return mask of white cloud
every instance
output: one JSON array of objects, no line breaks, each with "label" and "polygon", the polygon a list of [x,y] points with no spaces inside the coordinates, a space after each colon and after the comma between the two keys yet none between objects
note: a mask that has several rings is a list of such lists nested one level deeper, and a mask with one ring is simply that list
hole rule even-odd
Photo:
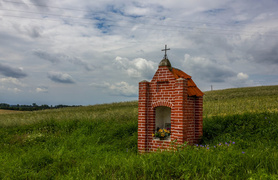
[{"label": "white cloud", "polygon": [[235,87],[243,87],[258,85],[258,84],[254,82],[255,81],[249,79],[249,75],[241,72],[237,74],[237,76],[229,78],[229,80],[230,84],[234,86]]},{"label": "white cloud", "polygon": [[135,78],[144,78],[151,79],[156,69],[156,63],[147,60],[142,58],[138,58],[131,60],[124,58],[118,56],[118,57],[115,58],[115,63],[119,69],[121,69],[129,76]]},{"label": "white cloud", "polygon": [[48,88],[46,87],[37,87],[36,90],[36,92],[41,93],[39,92],[46,93],[48,92]]},{"label": "white cloud", "polygon": [[0,78],[0,82],[3,83],[7,84],[11,84],[23,87],[26,86],[26,85],[21,82],[17,79],[15,78],[10,77],[6,78]]},{"label": "white cloud", "polygon": [[240,80],[247,80],[249,76],[247,75],[249,74],[245,74],[241,72],[237,74],[237,78]]}]

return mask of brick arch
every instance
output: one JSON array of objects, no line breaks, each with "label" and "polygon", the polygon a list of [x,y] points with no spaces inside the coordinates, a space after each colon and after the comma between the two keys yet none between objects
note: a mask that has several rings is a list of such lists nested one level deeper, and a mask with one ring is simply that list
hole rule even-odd
[{"label": "brick arch", "polygon": [[166,101],[155,101],[157,102],[153,102],[151,105],[153,109],[154,108],[161,106],[165,106],[171,108],[173,108],[174,105],[170,102]]}]

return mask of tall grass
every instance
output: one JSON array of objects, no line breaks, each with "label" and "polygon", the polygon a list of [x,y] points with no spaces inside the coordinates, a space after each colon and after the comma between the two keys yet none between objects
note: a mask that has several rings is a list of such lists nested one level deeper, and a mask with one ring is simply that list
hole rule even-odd
[{"label": "tall grass", "polygon": [[204,100],[204,135],[202,141],[199,145],[189,146],[174,152],[162,152],[139,155],[137,151],[137,102],[129,102],[70,108],[29,112],[25,112],[18,114],[0,114],[0,179],[278,179],[278,149],[277,145],[278,129],[277,96],[278,86],[266,87],[245,88],[206,92]]},{"label": "tall grass", "polygon": [[270,112],[278,112],[278,86],[263,86],[259,87],[255,87],[228,89],[224,90],[212,91],[205,92],[204,101],[204,116],[227,115],[237,114],[241,114],[249,112],[251,113]]}]

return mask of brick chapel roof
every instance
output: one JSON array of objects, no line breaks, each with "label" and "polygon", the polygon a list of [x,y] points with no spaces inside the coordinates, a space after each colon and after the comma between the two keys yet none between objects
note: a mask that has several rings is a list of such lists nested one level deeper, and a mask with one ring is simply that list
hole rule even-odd
[{"label": "brick chapel roof", "polygon": [[176,68],[173,68],[172,66],[171,71],[176,79],[183,78],[188,80],[188,95],[191,96],[197,96],[199,97],[204,95],[204,93],[199,89],[191,78],[191,76],[190,76],[184,72]]}]

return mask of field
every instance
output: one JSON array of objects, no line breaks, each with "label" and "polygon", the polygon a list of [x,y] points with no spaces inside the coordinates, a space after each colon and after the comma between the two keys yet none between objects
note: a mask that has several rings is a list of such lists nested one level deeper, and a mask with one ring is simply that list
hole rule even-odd
[{"label": "field", "polygon": [[8,114],[21,113],[20,111],[6,110],[0,109],[0,115],[3,114]]},{"label": "field", "polygon": [[278,179],[278,86],[266,86],[260,87],[240,88],[205,92],[204,101],[204,135],[200,144],[192,146],[183,146],[175,152],[161,152],[138,155],[137,150],[137,111],[138,105],[136,101],[80,107],[28,112],[4,113],[0,112],[0,179]]}]

